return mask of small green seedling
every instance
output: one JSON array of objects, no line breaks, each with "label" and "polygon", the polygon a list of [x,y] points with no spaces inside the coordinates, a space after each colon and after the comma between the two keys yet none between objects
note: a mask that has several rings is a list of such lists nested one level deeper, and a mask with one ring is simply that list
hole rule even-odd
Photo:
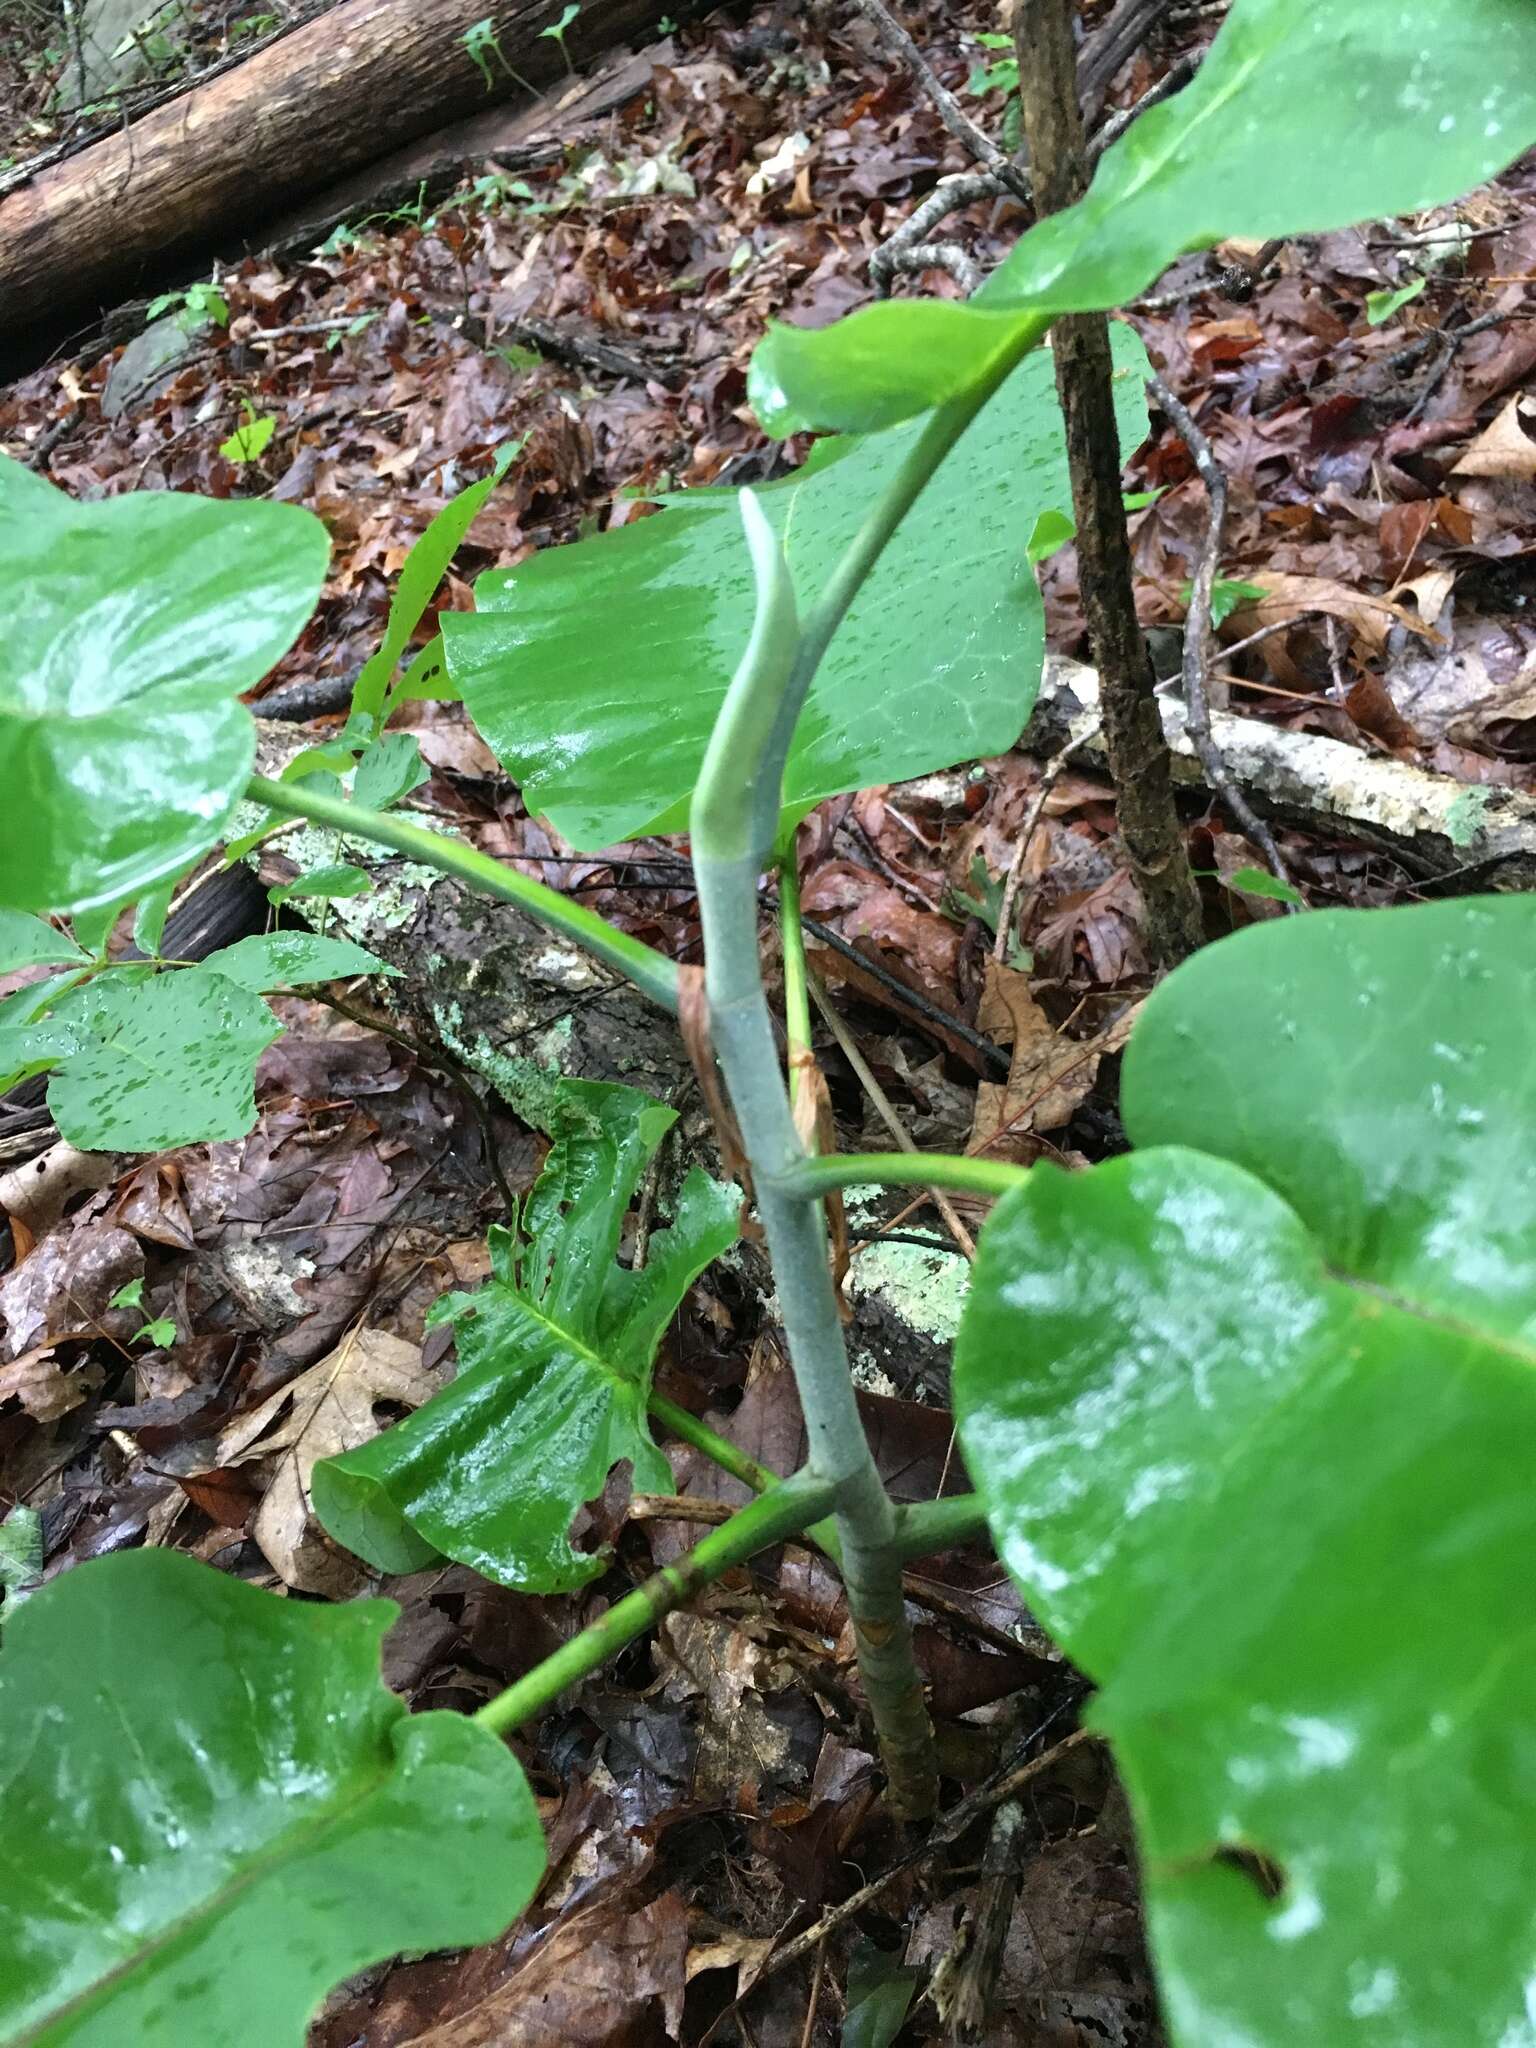
[{"label": "small green seedling", "polygon": [[159,295],[152,299],[147,309],[146,318],[152,321],[175,309],[178,324],[189,333],[208,326],[227,326],[231,310],[216,281],[205,281]]},{"label": "small green seedling", "polygon": [[[1218,628],[1233,613],[1247,604],[1260,602],[1270,594],[1261,586],[1237,580],[1217,578],[1212,586],[1211,613],[1211,625]],[[1192,584],[1186,581],[1182,588],[1181,596],[1186,608],[1192,600]]]},{"label": "small green seedling", "polygon": [[239,464],[246,464],[258,461],[271,441],[277,425],[275,416],[258,414],[248,399],[242,398],[241,403],[246,418],[220,446],[218,451],[226,460]]},{"label": "small green seedling", "polygon": [[463,34],[462,41],[467,54],[481,72],[488,92],[494,90],[495,81],[489,59],[494,56],[508,77],[533,97],[539,97],[538,89],[511,66],[504,54],[495,30],[494,17],[487,16],[470,25]]},{"label": "small green seedling", "polygon": [[575,21],[582,10],[575,0],[568,0],[557,23],[548,26],[539,32],[541,38],[553,38],[558,44],[569,76],[575,77],[575,70],[565,40],[566,31]]},{"label": "small green seedling", "polygon": [[1012,36],[989,32],[980,34],[975,38],[985,49],[1005,51],[1009,54],[991,62],[978,62],[973,66],[965,88],[972,96],[981,97],[998,90],[1004,95],[1002,145],[1010,154],[1018,149],[1022,130],[1022,111],[1019,93],[1019,67]]},{"label": "small green seedling", "polygon": [[1368,324],[1373,327],[1383,324],[1396,313],[1423,293],[1429,281],[1427,277],[1421,276],[1412,282],[1396,289],[1373,291],[1366,296],[1366,315]]}]

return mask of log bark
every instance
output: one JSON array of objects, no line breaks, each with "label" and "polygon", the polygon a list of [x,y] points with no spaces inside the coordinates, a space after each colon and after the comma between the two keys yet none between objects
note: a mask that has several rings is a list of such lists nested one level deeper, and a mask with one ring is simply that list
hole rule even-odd
[{"label": "log bark", "polygon": [[[14,358],[29,334],[73,311],[92,310],[163,281],[177,261],[294,206],[304,195],[461,115],[483,110],[493,96],[464,46],[464,33],[486,14],[484,0],[344,0],[332,11],[267,47],[246,63],[37,176],[0,200],[0,350]],[[565,76],[565,63],[554,40],[539,34],[559,15],[545,0],[513,0],[496,17],[505,62],[541,89]],[[566,34],[573,60],[654,30],[666,0],[589,0]],[[523,96],[490,54],[499,97]]]}]

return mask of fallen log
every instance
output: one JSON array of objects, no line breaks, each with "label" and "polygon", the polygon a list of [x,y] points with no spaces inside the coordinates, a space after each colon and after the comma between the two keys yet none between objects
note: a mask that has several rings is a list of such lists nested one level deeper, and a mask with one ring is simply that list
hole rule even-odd
[{"label": "fallen log", "polygon": [[[8,371],[42,354],[40,328],[71,312],[95,310],[163,280],[174,263],[294,206],[305,195],[456,118],[484,108],[490,96],[482,70],[465,45],[465,34],[485,17],[485,0],[342,0],[342,4],[198,89],[38,175],[0,200],[0,354]],[[561,50],[540,32],[559,16],[546,0],[512,0],[496,19],[497,47],[481,56],[501,95],[517,94],[513,71],[539,89],[563,75]],[[589,0],[566,33],[572,57],[587,57],[653,32],[666,0]]]},{"label": "fallen log", "polygon": [[[1223,712],[1211,713],[1211,736],[1227,775],[1264,817],[1310,832],[1371,846],[1394,857],[1417,876],[1454,881],[1456,891],[1536,889],[1536,796],[1515,788],[1467,783],[1325,737]],[[1029,753],[1051,755],[1083,733],[1078,757],[1103,762],[1103,739],[1097,728],[1099,694],[1097,673],[1080,663],[1049,655],[1036,707],[1020,746]],[[1175,787],[1210,790],[1178,697],[1159,696],[1162,723],[1173,753]]]}]

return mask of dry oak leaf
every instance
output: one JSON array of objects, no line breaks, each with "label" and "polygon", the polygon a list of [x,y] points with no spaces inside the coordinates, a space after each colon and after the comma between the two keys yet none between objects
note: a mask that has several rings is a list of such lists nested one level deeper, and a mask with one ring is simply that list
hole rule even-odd
[{"label": "dry oak leaf", "polygon": [[327,1356],[297,1376],[255,1410],[234,1420],[220,1439],[210,1469],[237,1467],[253,1460],[270,1461],[272,1476],[250,1532],[268,1561],[289,1588],[334,1599],[352,1598],[369,1582],[367,1570],[328,1540],[313,1516],[309,1486],[315,1462],[371,1441],[383,1427],[376,1411],[379,1403],[414,1410],[441,1390],[444,1374],[423,1368],[420,1347],[366,1326],[352,1331]]},{"label": "dry oak leaf", "polygon": [[1383,597],[1353,589],[1330,578],[1282,572],[1244,572],[1243,580],[1264,591],[1265,595],[1234,612],[1226,624],[1230,637],[1237,640],[1263,628],[1312,613],[1325,613],[1341,619],[1372,652],[1381,652],[1395,623],[1430,641],[1437,637],[1414,612]]},{"label": "dry oak leaf", "polygon": [[1031,993],[1027,975],[988,959],[977,1017],[978,1028],[1012,1050],[1009,1077],[1005,1083],[982,1082],[978,1088],[969,1150],[1004,1158],[1034,1154],[1027,1142],[1030,1132],[1061,1129],[1093,1090],[1102,1053],[1115,1049],[1108,1033],[1088,1043],[1067,1039],[1057,1032]]},{"label": "dry oak leaf", "polygon": [[1451,474],[1536,481],[1536,407],[1528,397],[1518,394],[1505,405],[1485,431],[1467,449],[1455,465]]},{"label": "dry oak leaf", "polygon": [[[101,1385],[101,1369],[90,1365],[69,1374],[53,1359],[54,1343],[37,1347],[0,1367],[0,1402],[15,1398],[30,1417],[39,1422],[52,1422],[80,1405],[88,1393]],[[91,1332],[71,1333],[84,1336]]]}]

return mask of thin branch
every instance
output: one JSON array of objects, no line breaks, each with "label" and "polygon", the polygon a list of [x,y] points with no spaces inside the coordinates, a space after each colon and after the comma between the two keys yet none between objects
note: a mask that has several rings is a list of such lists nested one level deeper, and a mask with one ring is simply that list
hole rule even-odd
[{"label": "thin branch", "polygon": [[941,270],[951,277],[968,298],[979,290],[984,275],[981,268],[957,242],[910,242],[892,254],[888,248],[878,252],[889,258],[882,268],[888,280],[894,274],[919,274],[931,270]]},{"label": "thin branch", "polygon": [[947,129],[1014,195],[1027,202],[1030,198],[1030,184],[1028,176],[964,113],[958,102],[939,79],[907,31],[881,0],[856,0],[861,12],[869,19],[889,48],[903,59],[934,106]]},{"label": "thin branch", "polygon": [[990,172],[958,174],[942,180],[872,255],[869,266],[871,278],[882,295],[888,293],[892,277],[902,270],[918,267],[905,260],[914,249],[927,243],[933,230],[954,212],[983,199],[999,197],[1008,189]]},{"label": "thin branch", "polygon": [[1227,482],[1208,442],[1189,411],[1156,373],[1149,381],[1149,389],[1188,448],[1208,495],[1209,512],[1207,528],[1194,573],[1183,639],[1183,673],[1187,728],[1214,792],[1236,819],[1246,837],[1261,850],[1276,878],[1289,885],[1289,872],[1272,833],[1232,782],[1211,734],[1208,680],[1214,586],[1221,559],[1227,506]]},{"label": "thin branch", "polygon": [[1172,96],[1190,82],[1198,69],[1201,59],[1199,53],[1190,53],[1176,61],[1162,78],[1131,106],[1113,115],[1087,143],[1088,160],[1094,162],[1117,141],[1143,113]]},{"label": "thin branch", "polygon": [[[878,1115],[898,1147],[904,1153],[918,1157],[918,1149],[841,1018],[831,1006],[825,991],[815,974],[807,973],[808,987],[814,1003],[865,1090]],[[935,1185],[930,1191],[943,1220],[966,1258],[974,1260],[976,1243],[941,1187]]]}]

